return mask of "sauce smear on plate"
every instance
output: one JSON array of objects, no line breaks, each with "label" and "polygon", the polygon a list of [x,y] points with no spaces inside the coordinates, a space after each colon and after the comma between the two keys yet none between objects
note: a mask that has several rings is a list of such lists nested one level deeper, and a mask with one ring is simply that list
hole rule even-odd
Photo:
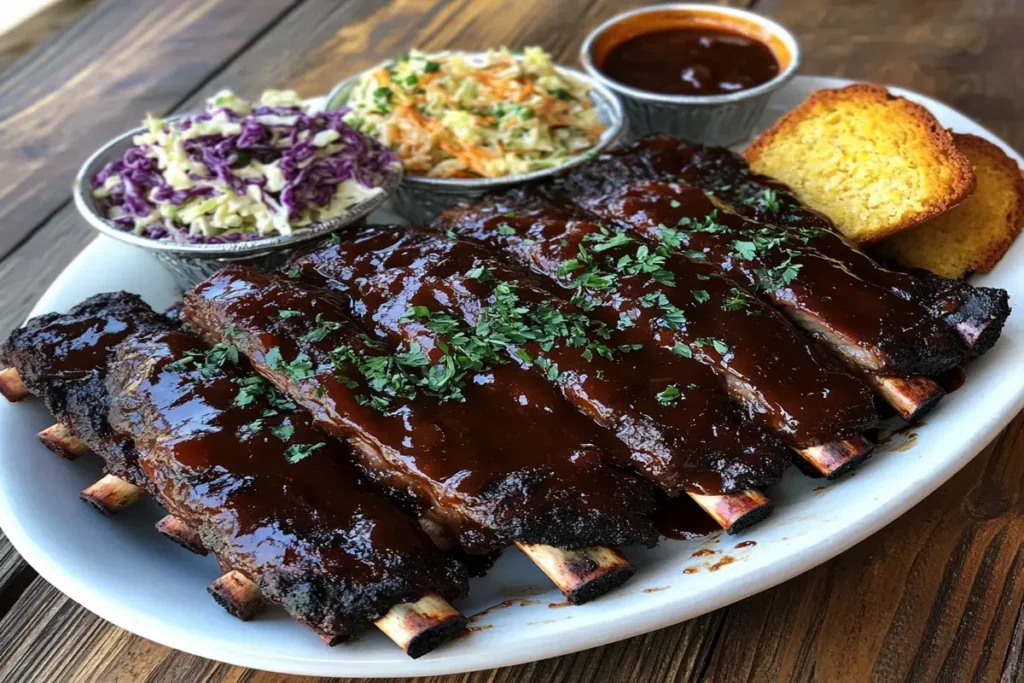
[{"label": "sauce smear on plate", "polygon": [[772,80],[780,72],[780,64],[769,46],[755,39],[725,30],[693,27],[685,27],[653,31],[632,37],[612,49],[599,68],[611,78],[627,85],[653,92],[688,95],[709,95],[729,93],[749,89]]}]

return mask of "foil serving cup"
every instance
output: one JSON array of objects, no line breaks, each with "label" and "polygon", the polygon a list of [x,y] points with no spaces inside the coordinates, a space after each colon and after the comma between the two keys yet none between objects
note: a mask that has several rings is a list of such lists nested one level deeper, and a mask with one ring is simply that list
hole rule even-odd
[{"label": "foil serving cup", "polygon": [[[523,174],[494,178],[436,178],[406,173],[394,197],[394,209],[413,224],[428,224],[447,208],[477,200],[487,194],[550,178],[585,161],[621,139],[625,124],[622,104],[614,93],[601,83],[578,70],[556,65],[556,71],[589,85],[591,100],[606,128],[598,142],[590,149],[558,166]],[[327,95],[324,108],[331,110],[345,106],[349,96],[363,74],[391,63],[390,59],[379,65],[342,81]],[[471,59],[484,59],[484,52],[464,53]]]},{"label": "foil serving cup", "polygon": [[[746,140],[751,136],[773,93],[787,83],[797,73],[801,57],[799,44],[789,31],[774,21],[748,11],[722,6],[691,3],[681,3],[650,6],[622,13],[604,22],[588,35],[581,49],[580,60],[593,79],[620,96],[624,104],[631,138],[657,133],[674,135],[696,143],[727,146]],[[696,27],[731,31],[766,43],[780,63],[780,72],[770,81],[749,89],[715,95],[688,95],[659,93],[636,88],[609,78],[600,69],[601,63],[612,49],[633,37],[675,27]]]},{"label": "foil serving cup", "polygon": [[282,267],[301,247],[330,234],[360,225],[367,215],[379,207],[393,194],[400,183],[403,175],[399,163],[392,166],[382,186],[383,191],[353,206],[342,215],[303,227],[290,234],[235,242],[207,244],[153,239],[124,230],[105,217],[97,199],[93,194],[92,179],[107,163],[121,158],[126,150],[132,146],[134,137],[146,131],[139,127],[112,139],[91,155],[80,168],[73,185],[73,197],[76,208],[89,224],[102,234],[150,252],[170,271],[183,289],[187,289],[204,280],[224,266],[235,264],[247,265],[266,270]]}]

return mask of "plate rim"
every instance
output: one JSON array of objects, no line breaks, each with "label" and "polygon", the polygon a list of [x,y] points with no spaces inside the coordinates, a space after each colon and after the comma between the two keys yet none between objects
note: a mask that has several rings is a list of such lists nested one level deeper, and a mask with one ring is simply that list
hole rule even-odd
[{"label": "plate rim", "polygon": [[[721,590],[708,590],[682,607],[678,599],[625,613],[618,611],[613,623],[595,636],[590,629],[578,629],[555,642],[538,642],[534,638],[505,643],[499,650],[448,655],[444,649],[418,660],[386,659],[311,658],[277,653],[255,652],[240,646],[225,647],[222,642],[211,643],[175,624],[166,624],[160,617],[135,610],[91,589],[76,579],[74,572],[58,565],[34,543],[0,495],[0,524],[13,546],[38,574],[75,602],[113,624],[158,643],[196,655],[234,665],[300,675],[337,675],[375,677],[453,674],[531,662],[592,648],[673,625],[735,602],[782,583],[829,560],[893,522],[939,487],[983,450],[1024,407],[1024,383],[1019,375],[1007,374],[1004,384],[994,383],[992,389],[1001,389],[999,411],[989,412],[988,419],[976,424],[969,443],[944,465],[919,482],[898,503],[878,507],[873,514],[860,515],[857,521],[771,562],[771,572],[763,572],[721,596]],[[941,105],[974,124],[990,140],[1000,146],[1024,167],[1024,158],[991,131],[955,109],[923,94],[889,85],[890,91],[931,106]],[[80,262],[87,260],[101,238],[97,238],[83,249],[50,285],[32,310],[33,316],[73,278]],[[840,87],[857,81],[832,77],[799,75],[785,87]],[[601,601],[574,609],[590,612],[601,609]]]}]

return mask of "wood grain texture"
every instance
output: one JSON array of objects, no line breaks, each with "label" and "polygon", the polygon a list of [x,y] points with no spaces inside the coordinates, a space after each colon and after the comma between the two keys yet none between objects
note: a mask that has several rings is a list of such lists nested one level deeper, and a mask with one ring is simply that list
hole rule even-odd
[{"label": "wood grain texture", "polygon": [[[421,679],[432,683],[549,682],[660,683],[664,681],[1017,681],[1024,676],[1024,464],[1024,418],[1018,418],[986,451],[935,493],[894,524],[832,561],[774,589],[686,623],[609,646],[533,664],[457,676]],[[897,83],[947,101],[988,126],[1018,148],[1024,148],[1024,131],[1015,125],[1015,105],[1024,93],[1019,35],[1024,34],[1024,3],[1007,0],[933,0],[929,3],[840,0],[761,0],[757,6],[795,29],[805,49],[805,72]],[[427,48],[539,43],[570,63],[586,31],[608,15],[641,2],[455,0],[347,1],[306,0],[204,82],[182,106],[192,108],[207,94],[227,84],[250,96],[265,86],[291,85],[307,96],[325,91],[343,76],[415,45]],[[37,578],[0,621],[0,681],[234,682],[261,683],[306,680],[231,667],[164,648],[114,627],[83,609]],[[70,210],[61,211],[39,228],[11,257],[0,262],[0,335],[19,322],[35,298],[91,236]],[[0,538],[0,588],[7,573],[23,586],[27,575]]]},{"label": "wood grain texture", "polygon": [[179,0],[174,2],[106,0],[65,30],[58,33],[4,71],[0,79],[0,219],[0,254],[5,254],[69,199],[68,187],[76,170],[92,150],[115,134],[136,125],[147,110],[163,114],[177,104],[290,7],[295,0]]},{"label": "wood grain texture", "polygon": [[0,69],[4,69],[51,35],[80,18],[86,11],[96,4],[97,0],[58,0],[23,22],[0,34]]}]

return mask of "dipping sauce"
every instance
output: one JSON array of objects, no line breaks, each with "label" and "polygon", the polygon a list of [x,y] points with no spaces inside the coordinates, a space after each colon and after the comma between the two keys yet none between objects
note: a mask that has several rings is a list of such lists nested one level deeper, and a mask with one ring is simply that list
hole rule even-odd
[{"label": "dipping sauce", "polygon": [[636,88],[659,93],[689,95],[714,95],[746,90],[770,81],[780,73],[780,63],[769,46],[755,39],[728,31],[701,27],[681,27],[645,33],[628,39],[610,50],[598,68],[610,78]]}]

